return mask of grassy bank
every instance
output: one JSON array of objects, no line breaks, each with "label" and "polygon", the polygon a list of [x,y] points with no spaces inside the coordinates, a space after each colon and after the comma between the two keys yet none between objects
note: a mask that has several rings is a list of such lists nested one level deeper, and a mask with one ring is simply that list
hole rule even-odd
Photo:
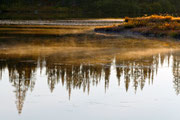
[{"label": "grassy bank", "polygon": [[139,33],[143,35],[150,36],[160,37],[163,36],[168,36],[178,38],[180,38],[180,19],[179,17],[165,16],[152,15],[150,16],[141,17],[133,18],[129,18],[127,17],[123,20],[125,20],[125,22],[119,25],[115,26],[107,26],[99,28],[95,28],[95,31],[100,32],[122,32],[127,31],[135,33]]}]

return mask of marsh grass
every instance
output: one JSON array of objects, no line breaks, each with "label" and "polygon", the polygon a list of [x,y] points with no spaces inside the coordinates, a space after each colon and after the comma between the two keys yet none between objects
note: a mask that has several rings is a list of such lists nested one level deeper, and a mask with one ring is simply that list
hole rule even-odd
[{"label": "marsh grass", "polygon": [[166,16],[152,15],[151,16],[147,16],[134,18],[125,17],[124,21],[125,21],[124,23],[117,26],[106,27],[102,28],[97,28],[96,31],[100,30],[103,31],[111,31],[120,32],[127,29],[132,31],[135,32],[141,33],[146,35],[151,34],[153,34],[157,36],[164,36],[179,37],[180,35],[180,17],[175,17],[167,15]]}]

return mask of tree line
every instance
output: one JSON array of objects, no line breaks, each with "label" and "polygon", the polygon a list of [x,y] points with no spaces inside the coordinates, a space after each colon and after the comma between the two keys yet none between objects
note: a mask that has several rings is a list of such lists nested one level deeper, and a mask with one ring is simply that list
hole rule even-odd
[{"label": "tree line", "polygon": [[0,7],[1,11],[5,10],[18,9],[22,9],[20,10],[27,9],[34,10],[36,9],[41,10],[41,8],[43,8],[48,11],[61,9],[69,10],[79,14],[85,15],[89,15],[97,17],[101,16],[102,17],[113,17],[130,16],[134,16],[146,14],[175,14],[180,12],[180,0],[1,0],[0,3]]}]

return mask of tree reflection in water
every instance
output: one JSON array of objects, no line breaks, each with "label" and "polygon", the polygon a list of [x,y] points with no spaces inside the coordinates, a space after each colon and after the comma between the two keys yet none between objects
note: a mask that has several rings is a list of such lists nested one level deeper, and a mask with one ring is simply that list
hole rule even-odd
[{"label": "tree reflection in water", "polygon": [[180,93],[180,58],[179,53],[175,53],[177,54],[173,57],[173,70],[174,82],[173,80],[175,91],[176,89],[176,94],[179,95]]},{"label": "tree reflection in water", "polygon": [[[156,55],[139,59],[125,60],[116,59],[111,62],[103,64],[83,64],[79,63],[73,64],[63,64],[57,60],[53,60],[50,58],[41,57],[17,58],[12,58],[7,55],[2,55],[0,59],[1,59],[0,64],[0,75],[2,78],[3,71],[8,68],[9,76],[9,81],[15,89],[16,103],[19,114],[21,113],[26,95],[28,90],[33,91],[34,85],[35,87],[36,78],[35,76],[38,68],[42,69],[46,67],[47,82],[50,90],[52,93],[57,84],[61,84],[66,88],[68,92],[70,97],[73,89],[80,89],[89,94],[91,86],[97,86],[102,80],[104,83],[105,92],[110,85],[111,66],[114,65],[116,69],[116,76],[118,81],[119,87],[123,81],[124,82],[126,91],[128,91],[131,82],[133,85],[134,91],[137,92],[138,86],[142,91],[145,86],[147,79],[149,84],[153,84],[153,80],[156,73],[157,74],[159,65],[163,65],[165,60],[170,61],[171,55],[173,62],[174,87],[177,94],[180,94],[180,88],[179,59],[179,55],[176,53],[170,53],[168,54]],[[58,60],[61,61],[63,60]]]}]

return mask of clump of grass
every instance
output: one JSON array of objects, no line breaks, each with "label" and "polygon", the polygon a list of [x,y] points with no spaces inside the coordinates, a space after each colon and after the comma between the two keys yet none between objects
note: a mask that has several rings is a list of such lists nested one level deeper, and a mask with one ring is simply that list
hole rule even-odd
[{"label": "clump of grass", "polygon": [[175,18],[171,16],[167,15],[167,16],[151,15],[151,16],[140,17],[134,18],[130,18],[126,17],[125,20],[126,24],[125,22],[125,26],[129,24],[130,25],[132,26],[133,24],[135,27],[139,27],[148,26],[156,25],[160,24],[165,23],[164,25],[166,25],[171,23],[175,24],[173,23],[179,24],[180,20],[180,18]]},{"label": "clump of grass", "polygon": [[130,18],[126,17],[125,19],[125,23],[119,26],[123,26],[126,29],[131,29],[136,32],[152,34],[151,33],[162,35],[177,36],[180,34],[180,18],[175,17],[167,15],[166,16],[152,15],[151,16],[147,16],[134,18]]},{"label": "clump of grass", "polygon": [[163,35],[170,36],[180,36],[180,17],[175,17],[167,15],[163,16],[159,15],[150,15],[152,16],[148,16],[133,18],[126,17],[124,18],[125,22],[124,23],[117,26],[109,27],[107,27],[95,29],[96,30],[112,32],[122,31],[128,29],[132,30],[134,32],[138,32],[146,35],[151,34],[151,35],[154,34],[157,36],[165,36]]},{"label": "clump of grass", "polygon": [[[166,15],[166,16],[153,15],[149,16],[142,17],[132,18],[127,18],[129,19],[125,18],[126,22],[128,19],[128,23],[130,21],[136,22],[139,21],[140,22],[144,21],[149,22],[155,22],[155,23],[159,22],[157,23],[162,22],[168,22],[175,21],[174,17],[172,16]],[[177,19],[175,20],[180,20],[180,17],[179,19],[175,18]]]},{"label": "clump of grass", "polygon": [[174,18],[171,16],[167,16],[169,15],[165,16],[164,16],[153,15],[149,16],[143,18],[149,22],[169,22]]}]

